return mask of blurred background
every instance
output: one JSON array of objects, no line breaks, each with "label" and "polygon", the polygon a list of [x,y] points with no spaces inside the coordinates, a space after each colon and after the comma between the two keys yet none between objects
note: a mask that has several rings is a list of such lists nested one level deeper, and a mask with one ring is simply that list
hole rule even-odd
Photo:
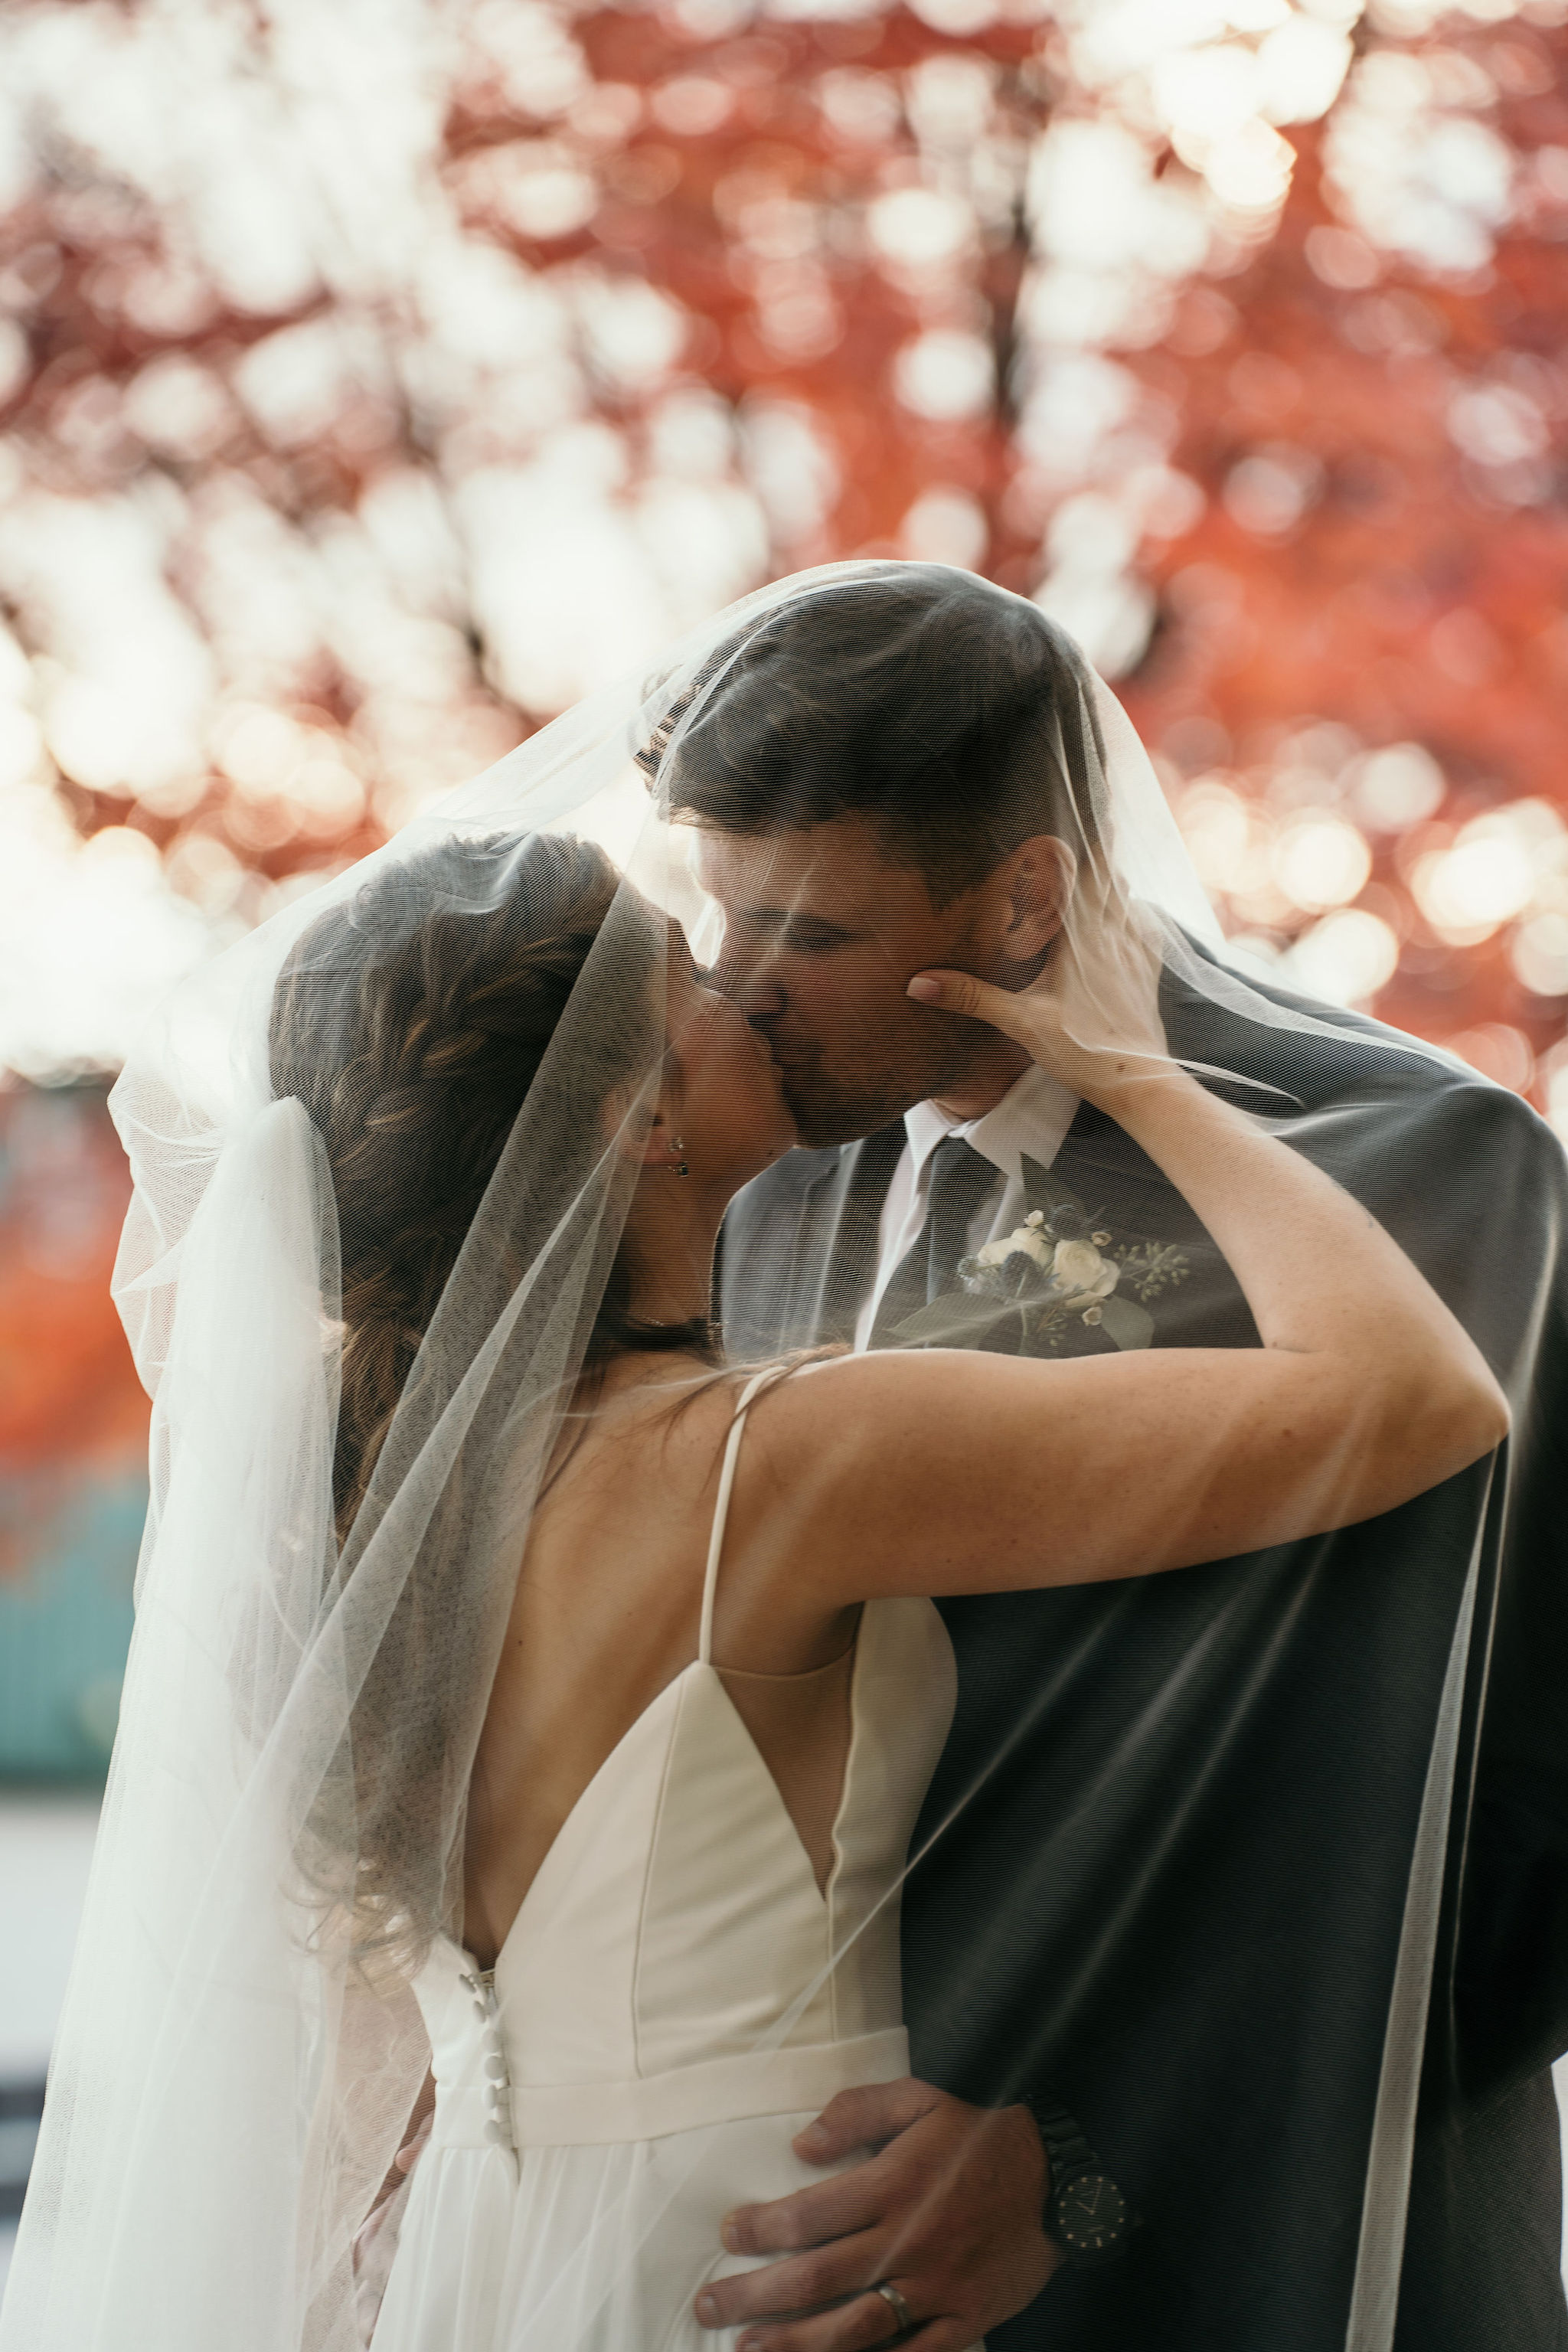
[{"label": "blurred background", "polygon": [[18,2203],[115,1713],[144,1490],[145,1414],[106,1291],[127,1182],[104,1096],[137,1020],[170,981],[688,624],[773,575],[844,555],[900,552],[973,567],[1037,600],[1076,633],[1131,708],[1242,957],[1439,1041],[1568,1129],[1568,793],[1560,751],[1568,659],[1568,0],[12,0],[0,17],[0,2239]]}]

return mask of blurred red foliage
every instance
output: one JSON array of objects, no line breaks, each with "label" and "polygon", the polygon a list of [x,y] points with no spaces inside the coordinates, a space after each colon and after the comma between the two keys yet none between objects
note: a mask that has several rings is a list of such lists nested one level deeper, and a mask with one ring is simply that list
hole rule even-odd
[{"label": "blurred red foliage", "polygon": [[[147,1402],[132,1370],[108,1286],[130,1177],[99,1089],[0,1092],[0,1478],[26,1474],[36,1518],[57,1484],[63,1492],[89,1473],[121,1469],[145,1458]],[[0,1572],[26,1562],[0,1556]]]},{"label": "blurred red foliage", "polygon": [[[1568,517],[1563,502],[1562,420],[1568,399],[1560,362],[1568,299],[1568,207],[1542,205],[1500,239],[1494,263],[1471,284],[1435,284],[1408,270],[1380,271],[1375,287],[1353,293],[1325,284],[1310,262],[1315,233],[1336,228],[1320,179],[1321,137],[1308,132],[1279,232],[1224,288],[1193,296],[1194,354],[1166,347],[1133,362],[1181,420],[1172,458],[1211,493],[1192,530],[1151,555],[1162,623],[1124,696],[1139,726],[1157,743],[1184,719],[1215,719],[1241,764],[1263,761],[1282,732],[1316,716],[1348,726],[1368,746],[1415,740],[1433,754],[1450,784],[1438,827],[1422,827],[1421,849],[1496,805],[1534,795],[1568,811],[1562,745],[1568,674]],[[1438,1040],[1489,1023],[1512,1025],[1542,1055],[1563,1035],[1562,1000],[1527,991],[1510,968],[1504,929],[1463,947],[1432,930],[1407,887],[1417,843],[1394,832],[1378,844],[1371,888],[1405,941],[1398,972],[1378,1001],[1382,1016]],[[1551,483],[1525,499],[1455,443],[1454,406],[1479,388],[1484,399],[1515,391],[1551,425],[1528,463]],[[1226,480],[1256,450],[1304,451],[1317,471],[1304,513],[1277,539],[1247,529],[1224,499]],[[1504,128],[1523,151],[1568,148],[1567,44],[1534,32],[1530,94],[1503,106]]]},{"label": "blurred red foliage", "polygon": [[[731,404],[757,393],[803,404],[837,459],[837,488],[816,533],[788,547],[792,563],[900,551],[900,524],[932,482],[958,486],[984,503],[991,530],[974,564],[1015,587],[1033,587],[1039,537],[1008,525],[1005,497],[1018,461],[1013,440],[1018,296],[1030,254],[1023,189],[1030,146],[1050,119],[1055,90],[1034,24],[992,26],[977,37],[946,37],[901,6],[847,19],[779,21],[715,39],[685,29],[678,13],[595,7],[574,27],[597,85],[642,95],[648,106],[605,163],[605,199],[574,236],[518,242],[518,249],[542,268],[587,257],[661,287],[692,317],[683,362]],[[900,272],[865,231],[866,208],[900,189],[942,186],[941,139],[917,137],[907,92],[918,68],[983,63],[989,86],[987,200],[973,247]],[[994,392],[963,417],[924,416],[888,394],[900,349],[921,332],[977,332],[992,350]],[[515,138],[517,123],[504,112],[458,120],[455,145]],[[968,157],[959,156],[953,183],[972,198]]]}]

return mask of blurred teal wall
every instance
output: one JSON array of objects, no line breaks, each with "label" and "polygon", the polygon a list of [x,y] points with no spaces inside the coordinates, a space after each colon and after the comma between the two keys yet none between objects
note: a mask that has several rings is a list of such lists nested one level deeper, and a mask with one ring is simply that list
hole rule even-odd
[{"label": "blurred teal wall", "polygon": [[114,1734],[120,1691],[132,1626],[132,1591],[148,1492],[144,1476],[125,1473],[95,1480],[89,1471],[65,1500],[41,1517],[37,1482],[25,1477],[0,1482],[0,1537],[22,1539],[28,1565],[0,1580],[0,1779],[92,1780],[103,1778]]}]

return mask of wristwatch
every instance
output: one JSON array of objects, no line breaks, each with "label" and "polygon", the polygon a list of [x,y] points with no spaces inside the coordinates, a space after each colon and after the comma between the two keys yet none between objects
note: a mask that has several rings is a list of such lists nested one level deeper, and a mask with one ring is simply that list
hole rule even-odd
[{"label": "wristwatch", "polygon": [[1044,2227],[1075,2265],[1094,2266],[1118,2260],[1127,2250],[1135,2220],[1124,2192],[1106,2170],[1071,2113],[1053,2098],[1026,2096],[1024,2101],[1036,2119],[1049,2164],[1049,2191],[1044,2217]]}]

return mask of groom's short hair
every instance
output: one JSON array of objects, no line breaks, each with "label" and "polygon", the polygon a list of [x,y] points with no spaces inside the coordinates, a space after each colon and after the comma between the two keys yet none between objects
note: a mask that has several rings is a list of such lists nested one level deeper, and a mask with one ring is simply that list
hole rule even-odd
[{"label": "groom's short hair", "polygon": [[971,574],[939,565],[914,565],[821,585],[723,643],[687,685],[637,756],[664,814],[673,820],[740,835],[801,829],[856,814],[869,818],[890,861],[920,869],[938,907],[982,879],[1022,841],[1042,832],[1060,835],[1079,850],[1099,841],[1104,803],[1103,748],[1093,708],[1092,677],[1075,645],[1035,606]]}]

